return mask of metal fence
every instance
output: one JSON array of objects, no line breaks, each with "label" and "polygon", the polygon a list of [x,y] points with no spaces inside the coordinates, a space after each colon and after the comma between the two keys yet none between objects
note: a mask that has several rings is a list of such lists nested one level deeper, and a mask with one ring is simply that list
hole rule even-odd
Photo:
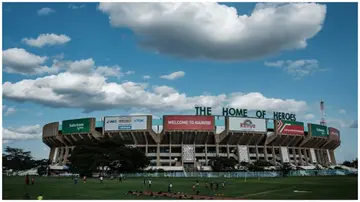
[{"label": "metal fence", "polygon": [[[126,174],[127,177],[186,177],[207,178],[245,178],[272,177],[282,177],[284,172],[278,171],[262,171],[260,172],[166,172],[144,173],[138,173]],[[341,170],[293,170],[288,173],[287,176],[295,177],[296,176],[326,176],[357,175],[357,171]]]}]

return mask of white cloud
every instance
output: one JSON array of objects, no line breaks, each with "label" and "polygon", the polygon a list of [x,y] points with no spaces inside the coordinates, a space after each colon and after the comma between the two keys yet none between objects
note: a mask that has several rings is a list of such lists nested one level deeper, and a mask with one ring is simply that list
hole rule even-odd
[{"label": "white cloud", "polygon": [[205,106],[214,107],[227,106],[251,109],[275,110],[293,112],[298,112],[306,110],[307,106],[306,102],[289,99],[267,98],[259,92],[222,94],[216,95],[206,94],[195,96],[189,96],[184,93],[179,92],[174,88],[166,86],[150,86],[145,83],[137,83],[129,81],[124,81],[120,83],[109,82],[107,78],[97,72],[96,69],[92,71],[87,70],[95,67],[93,59],[75,61],[67,64],[70,68],[65,72],[40,78],[34,80],[28,79],[13,83],[8,81],[3,84],[3,98],[20,102],[27,101],[50,107],[79,108],[87,112],[106,110],[115,108],[128,109],[146,109],[151,112],[158,111],[180,111],[193,110],[195,106]]},{"label": "white cloud", "polygon": [[349,128],[358,128],[358,120],[354,120],[349,124]]},{"label": "white cloud", "polygon": [[135,71],[129,71],[125,72],[126,75],[130,75],[135,73]]},{"label": "white cloud", "polygon": [[342,109],[338,112],[341,114],[346,114],[346,110],[344,109]]},{"label": "white cloud", "polygon": [[85,8],[85,4],[80,5],[78,6],[74,4],[69,4],[69,7],[67,7],[74,10],[78,9]]},{"label": "white cloud", "polygon": [[151,115],[153,119],[160,119],[160,117],[155,115],[149,114],[151,113],[143,113],[137,112],[139,113],[131,113],[130,116],[142,116]]},{"label": "white cloud", "polygon": [[13,114],[17,112],[17,111],[14,107],[11,107],[7,108],[5,113],[3,114],[6,116],[12,115]]},{"label": "white cloud", "polygon": [[40,48],[46,46],[62,45],[67,43],[72,40],[71,39],[71,38],[66,35],[63,34],[59,35],[51,33],[48,33],[44,34],[40,34],[36,39],[32,38],[24,38],[23,37],[22,42],[27,44],[27,45]]},{"label": "white cloud", "polygon": [[46,60],[47,62],[48,57],[44,56],[39,56],[28,52],[24,49],[20,48],[11,48],[6,50],[2,52],[3,59],[4,71],[10,73],[16,73],[24,75],[29,75],[49,73],[55,73],[59,71],[59,69],[55,66],[49,67],[45,65]]},{"label": "white cloud", "polygon": [[313,120],[315,117],[315,115],[313,114],[307,114],[304,116],[305,120]]},{"label": "white cloud", "polygon": [[327,69],[320,68],[319,66],[319,62],[316,60],[297,60],[295,61],[289,60],[285,61],[267,62],[265,62],[265,66],[273,67],[277,67],[282,69],[287,73],[291,75],[296,79],[300,79],[301,77],[313,75],[314,73],[323,71],[327,71]]},{"label": "white cloud", "polygon": [[144,79],[146,80],[151,78],[152,77],[148,75],[144,75],[143,78]]},{"label": "white cloud", "polygon": [[40,9],[37,11],[37,12],[39,16],[45,16],[55,12],[56,11],[50,8],[45,7]]},{"label": "white cloud", "polygon": [[170,54],[181,57],[192,58],[207,58],[217,60],[246,60],[265,56],[288,50],[306,48],[307,40],[315,36],[322,28],[326,14],[326,5],[314,3],[258,3],[250,15],[238,13],[235,8],[213,2],[142,3],[109,3],[101,2],[98,7],[100,11],[108,15],[111,26],[120,28],[127,27],[140,37],[140,44],[144,47],[158,53]]},{"label": "white cloud", "polygon": [[165,79],[169,80],[173,80],[183,77],[185,74],[185,72],[181,71],[176,71],[178,72],[174,72],[170,74],[166,75],[163,75],[159,77]]},{"label": "white cloud", "polygon": [[116,65],[112,67],[105,66],[101,66],[97,67],[95,71],[96,73],[105,77],[109,77],[111,76],[116,77],[120,77],[124,75],[121,71],[121,68],[118,66]]},{"label": "white cloud", "polygon": [[24,140],[39,139],[41,138],[41,126],[39,125],[34,125],[30,126],[25,126],[13,128],[11,127],[7,128],[3,128],[2,132],[3,140],[3,144],[5,140],[6,141]]},{"label": "white cloud", "polygon": [[42,116],[45,115],[41,112],[39,112],[35,115],[38,116]]}]

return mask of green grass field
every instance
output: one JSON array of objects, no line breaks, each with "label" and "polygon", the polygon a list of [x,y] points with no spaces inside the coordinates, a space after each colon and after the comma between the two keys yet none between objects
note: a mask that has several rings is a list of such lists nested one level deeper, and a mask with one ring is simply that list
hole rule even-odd
[{"label": "green grass field", "polygon": [[[237,197],[245,199],[353,199],[357,199],[357,192],[358,188],[357,181],[357,177],[343,176],[326,176],[322,177],[298,177],[276,178],[248,179],[245,183],[244,179],[225,179],[226,185],[225,189],[219,189],[218,193],[223,193],[225,197]],[[21,199],[25,193],[29,193],[31,199],[35,199],[41,192],[44,197],[44,200],[49,199],[55,200],[78,199],[96,199],[100,200],[113,199],[164,199],[162,198],[154,198],[146,196],[134,196],[124,195],[128,191],[141,191],[150,190],[143,187],[143,178],[130,178],[121,183],[116,180],[104,180],[103,185],[96,179],[88,179],[85,185],[81,180],[75,185],[71,178],[62,178],[60,179],[48,177],[37,177],[34,185],[25,186],[24,177],[9,177],[3,176],[3,199]],[[216,193],[205,188],[205,178],[152,178],[153,183],[151,191],[166,191],[170,180],[173,185],[173,192],[180,192],[192,194],[192,185],[198,179],[200,183],[199,190],[201,195],[214,196]],[[212,178],[212,181],[221,183],[224,179],[216,178]],[[293,191],[298,190],[298,192]]]}]

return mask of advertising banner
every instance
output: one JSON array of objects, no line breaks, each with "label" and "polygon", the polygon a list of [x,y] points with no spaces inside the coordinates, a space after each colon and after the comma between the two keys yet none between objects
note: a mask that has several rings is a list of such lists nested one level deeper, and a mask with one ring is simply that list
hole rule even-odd
[{"label": "advertising banner", "polygon": [[116,117],[105,117],[104,120],[104,131],[108,131],[127,130],[146,130],[147,128],[147,116],[118,116]]},{"label": "advertising banner", "polygon": [[315,124],[309,124],[309,131],[311,134],[311,136],[318,137],[327,137],[328,135],[328,130],[326,126],[319,125]]},{"label": "advertising banner", "polygon": [[266,124],[266,120],[264,119],[245,118],[233,117],[229,117],[229,130],[232,131],[236,131],[255,132],[265,132],[267,131]]},{"label": "advertising banner", "polygon": [[304,123],[302,122],[297,122],[281,120],[277,120],[273,121],[275,122],[274,124],[276,128],[276,132],[277,134],[286,135],[304,135]]},{"label": "advertising banner", "polygon": [[89,133],[90,131],[90,118],[84,118],[82,119],[66,120],[62,122],[62,134],[80,133]]},{"label": "advertising banner", "polygon": [[335,128],[330,127],[328,128],[329,130],[329,136],[333,138],[334,139],[340,139],[340,131],[339,130]]},{"label": "advertising banner", "polygon": [[198,116],[188,115],[185,115],[181,116],[164,116],[164,129],[167,130],[214,130],[215,128],[215,121],[213,116]]}]

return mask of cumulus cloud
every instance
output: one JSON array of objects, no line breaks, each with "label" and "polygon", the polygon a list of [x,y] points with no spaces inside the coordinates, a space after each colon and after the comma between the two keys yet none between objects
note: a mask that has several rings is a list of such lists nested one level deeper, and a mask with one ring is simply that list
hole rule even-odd
[{"label": "cumulus cloud", "polygon": [[11,48],[4,51],[3,51],[2,55],[3,57],[3,61],[4,71],[8,73],[15,73],[25,75],[31,75],[49,73],[56,73],[60,70],[59,69],[56,65],[51,67],[46,66],[45,63],[47,61],[48,57],[44,56],[39,56],[28,52],[24,49],[20,48]]},{"label": "cumulus cloud", "polygon": [[3,144],[5,140],[6,141],[10,141],[23,140],[28,140],[37,139],[41,138],[41,126],[37,124],[37,125],[28,126],[16,127],[17,128],[11,127],[7,128],[3,128],[2,132],[3,140]]},{"label": "cumulus cloud", "polygon": [[148,75],[144,75],[143,78],[144,79],[146,80],[151,78],[152,77]]},{"label": "cumulus cloud", "polygon": [[358,120],[356,120],[352,121],[352,122],[349,126],[349,128],[358,128]]},{"label": "cumulus cloud", "polygon": [[321,68],[319,66],[319,62],[316,60],[297,60],[295,61],[289,60],[285,61],[267,62],[265,62],[265,66],[273,67],[277,67],[283,69],[283,71],[284,71],[292,76],[296,79],[300,79],[302,77],[309,76],[314,74],[317,72],[327,71],[329,69]]},{"label": "cumulus cloud", "polygon": [[7,108],[4,114],[6,116],[8,116],[13,114],[17,112],[17,109],[13,107],[8,107],[10,108]]},{"label": "cumulus cloud", "polygon": [[130,75],[135,73],[135,71],[129,71],[125,72],[126,75]]},{"label": "cumulus cloud", "polygon": [[322,28],[326,14],[326,5],[314,3],[257,3],[251,14],[241,14],[233,7],[212,2],[140,3],[111,3],[101,2],[98,7],[100,11],[108,15],[111,27],[128,28],[140,37],[140,45],[155,52],[193,59],[206,58],[216,60],[246,60],[265,56],[288,50],[306,48],[307,40],[315,36]]},{"label": "cumulus cloud", "polygon": [[39,9],[37,12],[37,14],[40,16],[45,16],[55,12],[56,11],[52,9],[47,7],[46,7]]},{"label": "cumulus cloud", "polygon": [[24,38],[23,37],[22,42],[27,44],[27,45],[40,48],[46,46],[62,45],[67,43],[72,40],[71,39],[71,38],[66,35],[63,34],[59,35],[51,33],[48,33],[44,34],[40,34],[36,39],[32,38]]},{"label": "cumulus cloud", "polygon": [[96,70],[88,71],[88,69],[96,68],[92,59],[87,59],[73,62],[69,64],[66,72],[62,72],[56,75],[52,75],[38,78],[33,80],[29,79],[23,80],[16,82],[5,82],[3,85],[3,98],[21,102],[27,101],[40,104],[45,106],[57,108],[77,108],[82,109],[86,112],[98,111],[119,108],[127,110],[134,109],[146,109],[151,112],[158,111],[178,111],[193,110],[195,106],[205,106],[214,107],[227,106],[251,109],[278,110],[293,112],[297,112],[306,110],[307,106],[306,102],[289,99],[269,98],[257,92],[247,93],[238,93],[213,95],[209,94],[190,96],[180,92],[174,88],[166,86],[150,86],[145,83],[139,83],[128,81],[122,81],[121,83],[109,82],[107,78]]},{"label": "cumulus cloud", "polygon": [[305,120],[313,120],[315,117],[315,115],[313,114],[307,114],[304,116]]},{"label": "cumulus cloud", "polygon": [[165,79],[169,80],[173,80],[183,77],[185,74],[185,72],[181,71],[176,71],[178,72],[174,72],[170,74],[166,75],[163,75],[159,77]]},{"label": "cumulus cloud", "polygon": [[342,114],[346,114],[346,110],[344,109],[342,109],[338,111],[340,112],[338,113]]},{"label": "cumulus cloud", "polygon": [[75,10],[78,9],[85,8],[85,4],[80,5],[70,4],[69,4],[68,8]]}]

